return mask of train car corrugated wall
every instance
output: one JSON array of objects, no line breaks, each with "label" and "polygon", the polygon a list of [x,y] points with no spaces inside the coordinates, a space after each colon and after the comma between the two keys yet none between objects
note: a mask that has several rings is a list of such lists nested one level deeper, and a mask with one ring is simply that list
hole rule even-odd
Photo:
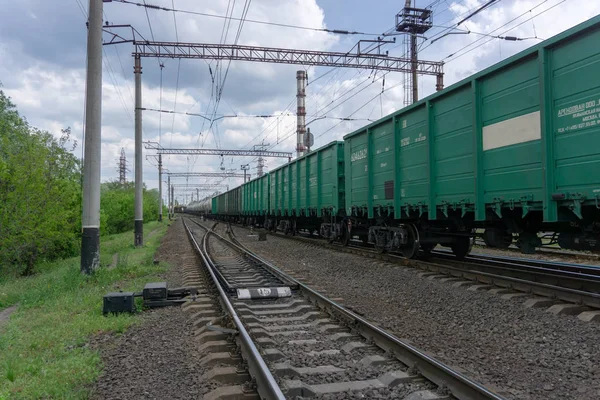
[{"label": "train car corrugated wall", "polygon": [[435,219],[448,213],[448,209],[461,210],[463,214],[474,211],[476,220],[486,220],[486,209],[501,216],[503,210],[521,208],[524,216],[531,210],[542,211],[545,222],[558,221],[558,209],[576,213],[582,205],[597,206],[600,196],[600,174],[590,171],[600,171],[600,73],[600,17],[596,17],[376,122],[345,136],[347,212],[361,210],[373,218],[376,208],[379,213],[393,210],[394,218],[404,218],[408,210],[424,212],[430,210],[429,219]]},{"label": "train car corrugated wall", "polygon": [[278,168],[271,172],[271,213],[275,215],[308,215],[313,212],[318,216],[322,215],[323,210],[332,208],[335,212],[344,208],[345,188],[344,175],[344,143],[340,141],[335,141],[313,151],[308,154]]},{"label": "train car corrugated wall", "polygon": [[261,216],[267,214],[269,207],[269,190],[270,174],[266,174],[262,176],[254,179],[241,186],[242,204],[242,214],[250,216]]}]

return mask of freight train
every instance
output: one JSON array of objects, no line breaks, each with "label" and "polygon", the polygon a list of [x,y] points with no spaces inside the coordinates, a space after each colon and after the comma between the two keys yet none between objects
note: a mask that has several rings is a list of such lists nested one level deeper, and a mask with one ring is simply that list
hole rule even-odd
[{"label": "freight train", "polygon": [[410,259],[420,250],[428,252],[438,244],[450,248],[459,259],[469,253],[475,229],[483,230],[483,237],[488,246],[504,248],[515,241],[523,252],[530,253],[541,245],[540,232],[553,232],[551,240],[566,249],[600,251],[600,46],[600,16],[579,25],[358,130],[243,185],[213,198],[211,212],[216,217],[293,233],[305,229],[346,244],[354,237],[373,244],[383,251],[399,252]]}]

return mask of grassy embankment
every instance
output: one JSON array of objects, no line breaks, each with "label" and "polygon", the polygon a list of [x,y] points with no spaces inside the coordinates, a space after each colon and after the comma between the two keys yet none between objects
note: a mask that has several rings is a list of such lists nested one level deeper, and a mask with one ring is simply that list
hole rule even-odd
[{"label": "grassy embankment", "polygon": [[[73,399],[88,398],[90,385],[100,374],[102,366],[99,354],[87,346],[90,336],[103,332],[123,332],[132,325],[140,321],[140,315],[126,315],[103,317],[102,312],[102,295],[112,291],[139,291],[146,282],[158,280],[158,274],[165,270],[165,265],[153,266],[153,256],[167,228],[166,223],[151,222],[145,225],[146,236],[156,230],[151,238],[147,239],[144,248],[134,249],[132,232],[108,236],[101,239],[101,268],[90,278],[80,274],[79,257],[58,261],[41,266],[38,275],[25,278],[0,278],[0,310],[18,303],[18,307],[7,322],[0,325],[0,399],[43,398],[62,398]],[[116,252],[119,260],[114,268],[108,269]]]}]

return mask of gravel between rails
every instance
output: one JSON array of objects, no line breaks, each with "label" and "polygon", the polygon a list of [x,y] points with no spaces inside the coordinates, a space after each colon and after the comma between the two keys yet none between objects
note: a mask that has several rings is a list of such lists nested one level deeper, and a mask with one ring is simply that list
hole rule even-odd
[{"label": "gravel between rails", "polygon": [[[97,381],[91,399],[198,399],[218,385],[213,382],[202,382],[201,378],[205,371],[196,363],[201,356],[198,350],[198,342],[193,333],[195,329],[190,319],[190,314],[178,307],[169,307],[145,312],[142,323],[131,328],[122,335],[99,335],[92,340],[92,347],[99,348],[104,366],[102,374]],[[191,246],[186,236],[181,220],[175,220],[162,241],[155,257],[161,262],[167,262],[173,267],[163,276],[171,288],[182,284],[182,258],[191,256]]]},{"label": "gravel between rails", "polygon": [[486,292],[473,292],[454,287],[450,284],[417,276],[415,270],[315,246],[298,243],[269,235],[266,242],[258,242],[256,236],[248,237],[249,230],[234,227],[237,238],[258,254],[279,266],[302,275],[305,281],[318,283],[331,297],[342,297],[344,305],[412,343],[452,367],[458,367],[467,375],[511,399],[600,399],[600,366],[596,363],[600,357],[599,324],[579,321],[576,317],[549,314],[543,309],[528,309],[523,306],[523,299],[506,300]]}]

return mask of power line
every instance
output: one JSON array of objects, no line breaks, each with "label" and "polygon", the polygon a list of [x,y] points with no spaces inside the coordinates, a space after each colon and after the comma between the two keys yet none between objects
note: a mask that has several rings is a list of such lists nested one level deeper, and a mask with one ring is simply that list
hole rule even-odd
[{"label": "power line", "polygon": [[457,23],[456,26],[458,26],[467,20],[481,12],[487,8],[493,5],[498,3],[500,0],[489,0],[489,1],[467,16]]},{"label": "power line", "polygon": [[[375,33],[370,33],[337,29],[332,29],[311,27],[280,23],[249,19],[231,17],[232,20],[237,21],[243,21],[251,23],[267,25],[288,28],[324,32],[342,35],[354,35],[377,36],[381,34]],[[229,17],[221,15],[178,9],[146,4],[144,0],[144,4],[126,0],[112,0],[115,2],[139,6],[148,9],[153,9],[163,11],[175,12],[193,15],[224,19],[229,19]]]},{"label": "power line", "polygon": [[153,40],[155,40],[154,37],[153,31],[150,20],[148,12],[148,9],[146,5],[146,0],[143,0],[145,8],[145,11],[148,23],[149,26],[152,39]]},{"label": "power line", "polygon": [[[145,11],[151,35],[153,41],[155,40],[154,37],[153,30],[151,24],[151,23],[148,12],[148,8],[146,7],[145,7]],[[158,59],[158,63],[160,67],[161,64],[161,61],[159,57]],[[145,5],[146,5],[146,0],[143,0],[144,4]]]},{"label": "power line", "polygon": [[[450,55],[444,58],[446,59],[450,58],[447,62],[453,61],[490,42],[493,38],[480,44],[477,46],[461,53],[462,54],[456,54],[464,50],[483,39],[483,37],[467,45]],[[500,36],[509,31],[516,28],[538,16],[554,8],[568,0],[561,0],[561,1],[544,10],[537,14],[513,27],[510,28],[499,35]],[[523,13],[504,24],[498,27],[489,33],[492,33],[508,25],[539,7],[549,0],[543,0],[543,1],[529,10]]]},{"label": "power line", "polygon": [[[213,114],[209,128],[213,134],[217,148],[218,146],[218,142],[217,137],[212,128],[214,122],[214,118],[218,110],[224,87],[228,74],[232,60],[230,58],[223,78],[220,84],[218,93],[216,97],[214,109]],[[242,12],[240,21],[234,42],[234,45],[237,45],[248,11],[250,6],[251,0],[246,0]],[[224,43],[227,39],[228,33],[231,22],[233,15],[233,10],[235,6],[235,0],[234,1],[231,11],[231,14],[228,22],[227,31],[225,34]]]},{"label": "power line", "polygon": [[[172,110],[167,110],[143,107],[141,110],[146,111],[150,111],[162,113],[172,114],[176,114],[192,116],[199,117],[203,118],[207,120],[211,120],[211,117],[202,114],[183,112]],[[281,116],[277,114],[254,115],[234,114],[229,115],[221,115],[214,119],[215,121],[226,118],[271,118]]]}]

